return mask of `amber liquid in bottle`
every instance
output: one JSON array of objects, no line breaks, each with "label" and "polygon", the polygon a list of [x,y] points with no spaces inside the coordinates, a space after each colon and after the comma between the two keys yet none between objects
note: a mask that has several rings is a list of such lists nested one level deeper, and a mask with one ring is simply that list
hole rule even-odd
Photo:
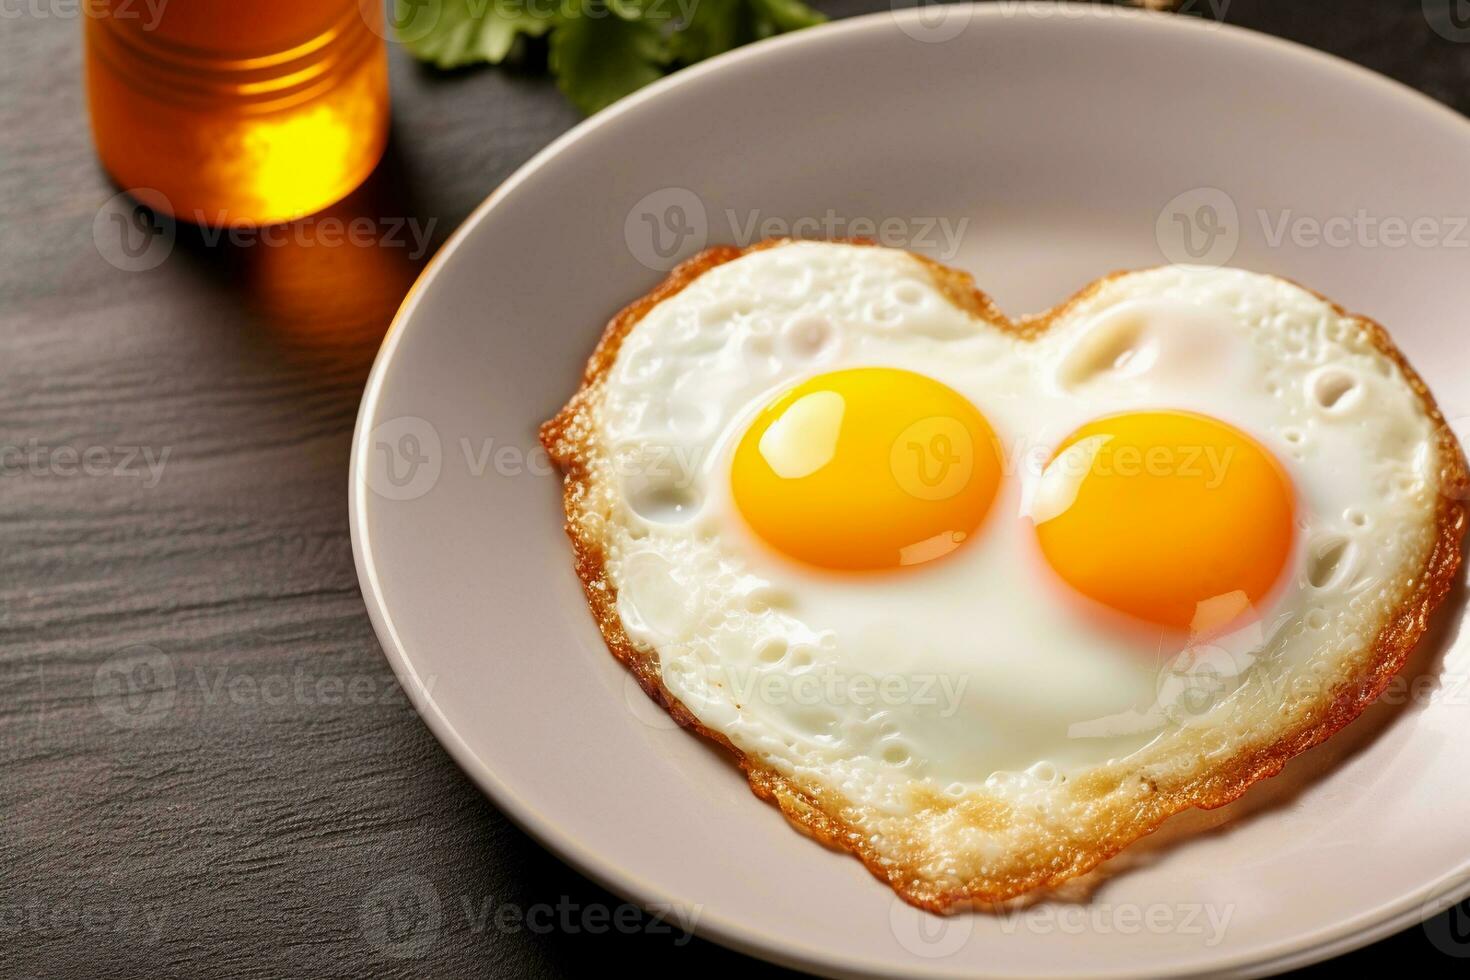
[{"label": "amber liquid in bottle", "polygon": [[146,205],[185,221],[214,226],[247,226],[287,221],[325,208],[354,190],[376,166],[386,142],[389,106],[382,6],[375,0],[169,0],[156,6],[131,0],[91,0],[86,19],[86,76],[94,137],[100,159],[115,181]]}]

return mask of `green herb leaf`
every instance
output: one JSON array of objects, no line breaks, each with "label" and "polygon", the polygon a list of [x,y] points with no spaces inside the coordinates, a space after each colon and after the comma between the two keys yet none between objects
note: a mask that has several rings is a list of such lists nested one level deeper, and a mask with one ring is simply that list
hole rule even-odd
[{"label": "green herb leaf", "polygon": [[754,38],[751,28],[750,8],[748,0],[692,0],[688,16],[671,38],[672,51],[677,60],[686,64],[696,62],[731,49]]},{"label": "green herb leaf", "polygon": [[[692,0],[687,18],[678,28],[671,39],[671,47],[675,57],[680,63],[688,64],[697,62],[750,42],[822,22],[825,18],[798,0]],[[659,2],[672,3],[676,0],[655,0]]]},{"label": "green herb leaf", "polygon": [[611,9],[598,2],[570,11],[551,36],[550,67],[565,95],[584,113],[591,114],[660,77],[671,58],[668,42],[657,23],[627,14],[637,14],[630,4],[623,3]]},{"label": "green herb leaf", "polygon": [[548,32],[558,21],[558,5],[541,0],[530,6],[523,0],[395,0],[393,9],[395,29],[408,50],[417,58],[445,69],[483,62],[497,64],[504,60],[519,35],[539,36]]},{"label": "green herb leaf", "polygon": [[398,37],[416,58],[446,69],[482,62],[502,63],[521,36],[538,37],[550,33],[549,62],[561,89],[578,108],[589,114],[654,80],[672,67],[694,63],[754,40],[819,23],[826,19],[800,0],[393,0],[393,18]]},{"label": "green herb leaf", "polygon": [[825,16],[812,9],[800,0],[747,0],[756,12],[759,24],[762,29],[762,37],[812,26],[825,21]]}]

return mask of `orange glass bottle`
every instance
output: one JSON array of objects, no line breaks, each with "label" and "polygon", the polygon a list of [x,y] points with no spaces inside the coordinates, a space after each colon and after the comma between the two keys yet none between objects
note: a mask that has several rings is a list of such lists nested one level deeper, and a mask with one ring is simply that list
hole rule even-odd
[{"label": "orange glass bottle", "polygon": [[152,208],[201,225],[249,226],[290,220],[325,208],[354,190],[375,167],[386,143],[389,103],[382,5],[376,0],[90,0],[86,5],[86,76],[94,138],[101,161],[117,183]]}]

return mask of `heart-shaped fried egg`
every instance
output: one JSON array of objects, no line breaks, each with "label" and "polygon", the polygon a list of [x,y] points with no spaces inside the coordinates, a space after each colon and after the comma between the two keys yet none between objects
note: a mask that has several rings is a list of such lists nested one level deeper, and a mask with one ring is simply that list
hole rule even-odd
[{"label": "heart-shaped fried egg", "polygon": [[960,274],[901,251],[857,244],[784,241],[705,253],[612,321],[581,389],[542,435],[565,474],[568,525],[591,606],[610,648],[676,717],[734,750],[755,789],[814,835],[851,850],[910,902],[939,911],[969,900],[997,901],[1083,873],[1184,807],[1225,803],[1355,717],[1402,664],[1458,566],[1466,480],[1463,457],[1427,392],[1380,328],[1287,281],[1244,271],[1175,266],[1107,277],[1044,316],[1012,322]]}]

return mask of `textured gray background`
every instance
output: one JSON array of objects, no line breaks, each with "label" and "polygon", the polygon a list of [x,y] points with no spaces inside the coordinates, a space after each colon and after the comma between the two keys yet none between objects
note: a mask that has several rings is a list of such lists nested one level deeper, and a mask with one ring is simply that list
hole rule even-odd
[{"label": "textured gray background", "polygon": [[[120,272],[93,245],[93,216],[114,191],[92,157],[80,80],[80,21],[65,0],[4,4],[0,45],[0,447],[17,447],[47,464],[0,474],[0,976],[561,976],[589,957],[658,973],[756,965],[712,945],[667,934],[549,856],[503,818],[456,769],[401,698],[364,614],[347,539],[345,480],[350,434],[362,386],[387,322],[424,261],[409,247],[236,247],[181,228],[173,254],[148,273]],[[510,172],[577,119],[548,81],[532,71],[427,72],[393,51],[394,143],[373,180],[332,214],[432,222],[434,247]],[[1226,6],[1226,19],[1328,50],[1408,83],[1463,112],[1470,111],[1470,47],[1431,31],[1420,0],[1192,0],[1201,12]],[[1470,948],[1463,915],[1391,938],[1373,952],[1423,956],[1447,973]],[[884,0],[816,0],[834,17],[887,8]],[[57,448],[94,449],[90,473],[76,473]],[[143,452],[166,461],[155,481]]]}]

